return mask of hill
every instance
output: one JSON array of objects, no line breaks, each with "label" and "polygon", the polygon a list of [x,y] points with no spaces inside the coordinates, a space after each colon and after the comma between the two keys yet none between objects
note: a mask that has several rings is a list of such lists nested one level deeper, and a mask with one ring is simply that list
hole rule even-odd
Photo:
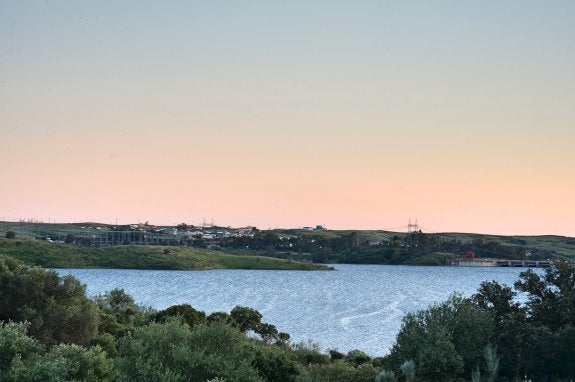
[{"label": "hill", "polygon": [[[546,260],[556,256],[575,260],[575,238],[551,235],[533,236],[511,236],[469,233],[428,233],[419,231],[409,233],[378,230],[341,230],[309,229],[289,229],[259,230],[254,227],[233,228],[227,227],[187,225],[183,223],[175,226],[156,226],[148,224],[110,225],[93,222],[80,223],[0,222],[0,238],[10,232],[18,239],[35,239],[43,242],[76,244],[70,247],[62,247],[61,251],[73,251],[80,254],[73,261],[69,258],[65,261],[85,266],[96,266],[119,267],[134,267],[139,261],[146,267],[179,267],[173,269],[208,269],[216,267],[263,268],[289,266],[284,263],[273,264],[265,263],[264,256],[286,260],[320,263],[402,264],[417,265],[444,265],[451,260],[472,253],[475,258],[523,260]],[[109,257],[105,253],[120,254],[126,263],[120,265],[116,255]],[[259,263],[254,263],[253,256],[260,257]],[[144,260],[142,253],[150,254]],[[82,258],[87,255],[91,260]]]},{"label": "hill", "polygon": [[182,270],[235,269],[312,270],[330,269],[327,267],[313,264],[260,256],[246,256],[230,254],[223,252],[204,249],[184,248],[169,246],[147,246],[121,245],[109,247],[87,247],[69,244],[62,244],[30,239],[9,239],[1,238],[0,243],[0,254],[10,256],[20,260],[29,265],[40,266],[46,268],[105,268],[128,269],[159,269]]}]

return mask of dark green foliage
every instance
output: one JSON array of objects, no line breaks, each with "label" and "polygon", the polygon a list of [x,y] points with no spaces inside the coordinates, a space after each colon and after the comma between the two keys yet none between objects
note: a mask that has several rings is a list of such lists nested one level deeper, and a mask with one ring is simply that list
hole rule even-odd
[{"label": "dark green foliage", "polygon": [[97,332],[98,315],[95,306],[85,295],[85,288],[78,280],[71,276],[59,277],[56,272],[35,268],[30,268],[8,257],[0,256],[0,321],[30,321],[29,333],[44,344],[53,345],[61,342],[81,344],[88,344],[90,340]]},{"label": "dark green foliage", "polygon": [[135,303],[134,299],[122,289],[114,289],[104,294],[95,297],[94,301],[99,310],[100,323],[99,330],[102,333],[109,333],[116,336],[122,335],[132,331],[137,327],[145,324],[149,322],[152,310],[142,307]]},{"label": "dark green foliage", "polygon": [[27,379],[34,375],[44,375],[36,380],[46,381],[51,380],[90,381],[97,382],[110,380],[113,375],[113,363],[106,357],[106,353],[98,347],[86,349],[77,345],[61,344],[53,348],[36,364],[31,367],[29,365],[21,372]]},{"label": "dark green foliage", "polygon": [[332,349],[333,350],[329,350],[329,354],[331,362],[343,359],[345,356],[346,355],[336,350]]},{"label": "dark green foliage", "polygon": [[108,333],[102,333],[93,338],[90,342],[90,346],[98,346],[104,350],[108,355],[109,357],[114,358],[118,356],[117,344],[117,340],[112,334]]},{"label": "dark green foliage", "polygon": [[215,322],[219,321],[223,322],[232,323],[233,321],[229,313],[223,312],[214,312],[207,316],[207,321],[211,323],[211,322]]},{"label": "dark green foliage", "polygon": [[61,344],[54,347],[49,351],[35,339],[26,334],[28,324],[21,323],[0,324],[0,382],[33,381],[43,382],[58,381],[109,381],[113,376],[113,362],[106,357],[106,353],[98,347],[86,349],[77,345]]},{"label": "dark green foliage", "polygon": [[415,379],[416,371],[415,367],[415,363],[411,360],[406,360],[400,367],[400,369],[403,375],[406,382],[413,382]]},{"label": "dark green foliage", "polygon": [[168,318],[173,317],[178,317],[189,326],[193,327],[202,323],[206,322],[206,315],[204,312],[195,310],[191,305],[187,304],[181,304],[172,306],[164,310],[155,313],[150,317],[154,320],[158,322],[165,322]]},{"label": "dark green foliage", "polygon": [[326,364],[330,363],[329,357],[321,352],[318,345],[311,342],[307,343],[302,343],[297,344],[293,345],[292,350],[296,360],[301,364],[306,365],[317,365]]},{"label": "dark green foliage", "polygon": [[557,258],[541,277],[532,271],[521,272],[520,279],[514,284],[517,290],[526,294],[528,300],[524,307],[513,301],[516,292],[507,287],[501,286],[494,282],[484,283],[473,297],[478,306],[493,313],[495,318],[495,325],[492,341],[497,349],[497,354],[500,359],[499,376],[504,379],[518,378],[526,375],[537,378],[559,379],[573,376],[575,367],[575,339],[573,335],[575,323],[575,263]]},{"label": "dark green foliage", "polygon": [[303,259],[318,263],[402,264],[419,265],[445,265],[448,260],[459,257],[468,251],[473,251],[478,258],[525,259],[529,252],[529,259],[544,260],[558,254],[562,255],[575,256],[575,248],[561,237],[515,237],[469,234],[430,234],[419,231],[408,234],[395,234],[383,231],[324,231],[320,232],[304,230],[275,230],[271,231],[261,231],[252,237],[229,238],[218,243],[223,247],[254,254],[258,253],[281,258]]},{"label": "dark green foliage", "polygon": [[144,380],[165,381],[203,381],[219,377],[229,381],[246,382],[256,382],[264,380],[253,365],[254,355],[250,350],[247,338],[238,330],[222,322],[217,322],[207,325],[201,325],[191,330],[187,325],[176,319],[170,319],[163,323],[152,323],[146,326],[137,328],[131,336],[123,338],[120,344],[120,359],[118,364],[121,381],[140,381]]},{"label": "dark green foliage", "polygon": [[249,331],[259,334],[264,341],[268,342],[277,341],[281,343],[286,343],[289,338],[289,334],[286,339],[286,334],[282,332],[282,337],[280,338],[277,328],[273,325],[261,321],[262,316],[261,313],[254,309],[247,307],[235,306],[230,313],[230,322],[238,327],[242,332],[246,333]]},{"label": "dark green foliage", "polygon": [[533,324],[546,326],[553,330],[568,326],[575,326],[575,262],[560,259],[556,259],[551,267],[546,269],[546,273],[542,277],[530,270],[521,273],[519,281],[515,283],[516,289],[529,294],[529,300],[527,304],[529,312],[530,320]]},{"label": "dark green foliage", "polygon": [[483,282],[477,292],[477,293],[472,296],[472,300],[482,309],[492,312],[495,322],[499,323],[512,317],[516,317],[517,318],[523,314],[519,303],[514,301],[517,293],[509,287],[501,285],[494,281],[489,282]]},{"label": "dark green foliage", "polygon": [[349,352],[348,352],[344,359],[347,362],[353,366],[356,367],[363,364],[368,363],[371,361],[371,357],[364,352],[359,350],[353,350]]},{"label": "dark green foliage", "polygon": [[37,353],[43,349],[38,341],[26,335],[29,325],[28,323],[13,323],[15,322],[3,323],[0,322],[0,376],[7,374],[10,369],[12,362],[18,357],[26,359],[31,354]]},{"label": "dark green foliage", "polygon": [[350,373],[350,378],[348,379],[352,382],[373,382],[377,374],[376,368],[370,363],[363,363],[357,367],[352,369]]},{"label": "dark green foliage", "polygon": [[257,310],[247,307],[237,306],[232,309],[230,313],[231,317],[238,327],[244,333],[250,330],[256,332],[261,322],[262,315]]},{"label": "dark green foliage", "polygon": [[362,364],[356,368],[341,360],[339,360],[332,363],[324,364],[313,364],[304,369],[298,380],[300,382],[373,382],[377,374],[376,370],[370,363]]},{"label": "dark green foliage", "polygon": [[454,380],[462,377],[478,379],[481,374],[486,381],[500,381],[517,380],[526,376],[534,380],[552,381],[572,378],[575,373],[575,263],[557,259],[542,277],[532,271],[523,272],[514,287],[527,295],[527,304],[521,305],[515,301],[516,291],[495,282],[484,282],[476,294],[469,299],[453,296],[446,302],[406,316],[395,344],[385,366],[397,371],[400,364],[407,359],[415,360],[417,378],[433,381]]},{"label": "dark green foliage", "polygon": [[286,350],[275,346],[252,344],[251,350],[253,353],[253,359],[252,364],[261,376],[267,381],[273,382],[275,381],[290,382],[295,381],[298,374],[297,364],[290,358]]},{"label": "dark green foliage", "polygon": [[287,333],[283,332],[279,332],[277,336],[277,339],[276,344],[282,346],[288,346],[290,339],[290,335]]},{"label": "dark green foliage", "polygon": [[469,375],[471,371],[482,359],[483,350],[491,338],[493,327],[493,315],[475,306],[470,300],[454,295],[446,302],[435,305],[425,310],[409,314],[404,318],[402,326],[390,355],[390,362],[393,369],[398,371],[401,364],[407,360],[412,359],[415,363],[418,376],[427,380],[440,381],[462,375]]},{"label": "dark green foliage", "polygon": [[8,239],[15,239],[16,237],[16,233],[13,231],[8,231],[7,233],[6,231],[5,238]]},{"label": "dark green foliage", "polygon": [[557,374],[561,376],[575,376],[575,327],[571,326],[559,330],[556,334],[551,351],[545,350],[548,355],[549,361],[550,362],[549,367],[556,371]]},{"label": "dark green foliage", "polygon": [[380,369],[384,368],[388,361],[388,357],[390,357],[388,355],[384,357],[374,357],[371,362],[371,363],[376,369]]}]

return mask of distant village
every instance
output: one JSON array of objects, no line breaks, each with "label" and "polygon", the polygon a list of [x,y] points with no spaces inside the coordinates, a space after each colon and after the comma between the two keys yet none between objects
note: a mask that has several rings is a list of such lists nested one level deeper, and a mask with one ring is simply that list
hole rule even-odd
[{"label": "distant village", "polygon": [[224,239],[246,237],[253,237],[258,229],[250,226],[238,228],[226,227],[220,227],[206,224],[201,226],[188,225],[183,223],[176,226],[156,226],[143,223],[145,224],[136,224],[104,227],[100,226],[83,226],[76,232],[72,234],[73,238],[68,233],[65,238],[59,237],[59,241],[86,245],[105,246],[122,244],[139,245],[196,245],[201,242],[208,243]]},{"label": "distant village", "polygon": [[[190,225],[183,223],[173,226],[156,226],[147,222],[143,223],[121,225],[94,223],[75,223],[59,224],[33,220],[16,222],[5,222],[1,228],[2,237],[8,232],[13,232],[19,237],[26,237],[56,243],[98,246],[103,247],[115,245],[178,245],[217,248],[221,242],[236,239],[253,239],[260,230],[254,226],[240,227],[224,227],[204,222],[199,225]],[[316,225],[299,228],[304,231],[324,231],[327,229],[322,225]]]},{"label": "distant village", "polygon": [[57,243],[84,246],[107,247],[119,245],[170,246],[205,248],[214,250],[223,249],[230,251],[258,251],[267,255],[323,263],[334,262],[355,263],[480,266],[543,266],[560,251],[571,256],[575,242],[572,238],[552,237],[525,237],[446,233],[423,233],[418,224],[409,222],[407,233],[388,231],[330,231],[323,225],[308,226],[297,228],[261,230],[252,226],[236,228],[219,226],[212,224],[189,225],[185,223],[171,226],[160,226],[144,223],[122,225],[95,223],[47,223],[32,221],[0,222],[0,236],[8,238],[34,239]]}]

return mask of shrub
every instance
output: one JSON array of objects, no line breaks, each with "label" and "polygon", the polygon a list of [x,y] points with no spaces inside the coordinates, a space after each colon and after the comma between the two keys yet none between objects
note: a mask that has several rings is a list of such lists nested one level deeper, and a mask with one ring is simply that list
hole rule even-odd
[{"label": "shrub", "polygon": [[56,272],[26,266],[22,263],[6,256],[0,256],[0,321],[28,321],[30,334],[44,344],[53,345],[63,342],[87,345],[92,337],[96,336],[98,316],[96,306],[86,297],[85,288],[78,280],[71,276],[60,277]]},{"label": "shrub", "polygon": [[10,322],[5,324],[0,323],[0,381],[4,382],[13,381],[58,381],[71,380],[91,382],[102,381],[109,381],[113,376],[113,362],[106,357],[106,353],[98,347],[88,349],[72,344],[59,344],[46,353],[45,348],[35,339],[26,334],[29,323],[16,323]]},{"label": "shrub", "polygon": [[156,380],[167,381],[182,381],[186,380],[203,381],[219,377],[230,381],[245,382],[258,382],[264,380],[253,365],[254,359],[254,354],[248,346],[248,339],[240,331],[222,322],[218,322],[206,325],[201,325],[192,329],[178,319],[169,319],[164,323],[153,323],[136,329],[131,336],[125,337],[120,341],[119,348],[120,356],[118,364],[120,379],[126,381]]}]

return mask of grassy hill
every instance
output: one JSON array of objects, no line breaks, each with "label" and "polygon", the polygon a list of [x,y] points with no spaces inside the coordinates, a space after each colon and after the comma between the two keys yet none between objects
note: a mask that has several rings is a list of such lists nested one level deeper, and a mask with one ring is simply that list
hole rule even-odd
[{"label": "grassy hill", "polygon": [[0,238],[0,254],[13,257],[31,265],[49,268],[106,268],[129,269],[160,269],[183,270],[232,269],[305,270],[315,270],[330,269],[327,267],[313,264],[260,256],[233,255],[215,251],[168,246],[117,246],[101,248],[93,247],[83,247],[75,245],[51,243],[46,241],[34,240],[4,239]]},{"label": "grassy hill", "polygon": [[[555,235],[525,236],[511,236],[454,232],[418,234],[416,245],[406,232],[394,232],[379,230],[321,230],[289,229],[259,230],[250,228],[175,226],[155,226],[146,224],[115,226],[94,222],[74,223],[0,222],[0,238],[12,231],[17,240],[30,240],[27,251],[21,251],[17,248],[0,248],[0,253],[8,251],[32,264],[50,267],[90,267],[168,269],[204,269],[227,268],[276,269],[309,269],[310,262],[327,263],[397,264],[422,265],[444,265],[447,260],[462,256],[468,251],[474,251],[478,258],[530,259],[546,259],[559,256],[575,260],[575,238]],[[64,241],[81,245],[55,245]],[[132,246],[119,244],[154,244]],[[204,248],[214,248],[219,250],[209,250]]]}]

